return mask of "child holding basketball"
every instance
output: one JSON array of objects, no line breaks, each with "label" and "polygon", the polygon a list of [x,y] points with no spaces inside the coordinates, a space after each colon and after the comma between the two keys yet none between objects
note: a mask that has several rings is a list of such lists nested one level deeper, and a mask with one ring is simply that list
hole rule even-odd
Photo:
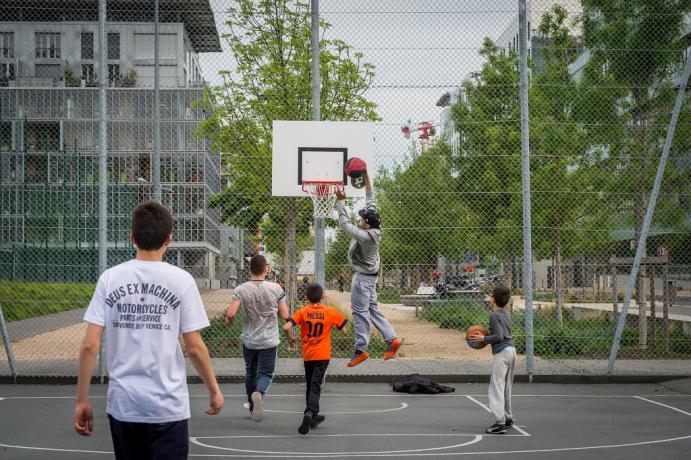
[{"label": "child holding basketball", "polygon": [[306,296],[310,304],[295,312],[284,324],[284,330],[288,339],[290,349],[296,349],[295,339],[290,331],[293,326],[300,325],[306,384],[306,406],[302,422],[298,429],[299,433],[304,435],[324,421],[325,417],[319,414],[319,402],[322,384],[331,358],[331,330],[333,326],[343,334],[347,332],[346,325],[347,321],[337,309],[320,303],[323,298],[323,289],[319,283],[310,283],[306,290]]},{"label": "child holding basketball", "polygon": [[509,288],[502,286],[496,286],[490,298],[490,303],[493,309],[490,315],[489,335],[484,335],[478,331],[468,336],[471,340],[492,345],[492,370],[488,393],[490,410],[495,420],[494,424],[486,429],[487,434],[504,434],[508,428],[513,427],[513,418],[511,406],[511,397],[516,355],[516,351],[512,339],[510,314],[506,310],[511,295]]},{"label": "child holding basketball", "polygon": [[106,408],[116,459],[149,458],[187,459],[189,449],[188,426],[190,407],[186,376],[185,360],[179,342],[179,334],[183,337],[187,355],[207,387],[210,407],[205,413],[217,415],[224,405],[224,398],[216,381],[207,348],[202,339],[199,330],[210,325],[194,278],[187,272],[161,260],[172,240],[173,218],[170,212],[158,203],[148,201],[137,205],[132,214],[131,240],[136,249],[136,258],[106,270],[100,277],[84,318],[87,323],[86,333],[80,349],[77,395],[73,426],[79,434],[90,437],[93,427],[93,411],[89,401],[89,387],[103,332],[107,332],[106,349],[109,377]]},{"label": "child holding basketball", "polygon": [[351,158],[346,164],[346,172],[353,180],[354,185],[363,178],[366,191],[366,207],[360,210],[357,227],[350,220],[345,205],[346,192],[336,192],[339,221],[344,231],[352,237],[349,248],[348,259],[354,271],[351,288],[351,304],[355,334],[355,352],[347,366],[352,368],[370,357],[367,351],[371,335],[371,321],[388,344],[388,348],[383,360],[392,359],[402,344],[390,323],[378,308],[376,289],[380,265],[379,247],[382,236],[381,223],[377,208],[373,187],[364,162],[358,158]]}]

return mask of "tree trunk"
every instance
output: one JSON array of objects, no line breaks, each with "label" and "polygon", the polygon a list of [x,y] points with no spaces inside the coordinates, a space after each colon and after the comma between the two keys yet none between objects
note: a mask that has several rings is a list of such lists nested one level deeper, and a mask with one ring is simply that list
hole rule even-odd
[{"label": "tree trunk", "polygon": [[617,267],[614,265],[612,265],[611,270],[611,284],[613,296],[613,320],[615,323],[618,319],[618,303],[617,280]]},{"label": "tree trunk", "polygon": [[669,352],[669,316],[670,300],[668,268],[668,264],[665,262],[663,273],[663,340],[665,352]]},{"label": "tree trunk", "polygon": [[563,315],[562,310],[563,306],[562,289],[563,276],[562,271],[562,264],[561,249],[559,241],[557,241],[556,253],[554,257],[555,265],[553,269],[554,275],[555,290],[556,308],[556,312],[557,318],[560,324],[564,323],[563,322]]},{"label": "tree trunk", "polygon": [[[647,348],[647,318],[646,291],[645,287],[646,271],[646,266],[641,264],[636,281],[637,289],[637,300],[639,307],[639,349],[644,352]],[[636,241],[640,239],[645,209],[645,187],[644,180],[641,180],[641,202],[637,211],[638,229]],[[646,246],[644,243],[642,256],[646,258]]]},{"label": "tree trunk", "polygon": [[[638,142],[639,151],[642,158],[639,164],[638,201],[636,205],[636,227],[635,242],[639,243],[646,209],[646,191],[648,179],[646,172],[648,161],[648,124],[650,117],[645,108],[647,104],[647,89],[639,88],[633,88],[634,108],[632,112],[632,126],[635,132],[635,137]],[[647,347],[647,328],[645,283],[646,269],[645,265],[641,265],[636,282],[637,290],[637,299],[639,306],[639,349],[645,351]],[[646,244],[644,240],[642,257],[646,257]]]},{"label": "tree trunk", "polygon": [[595,258],[593,258],[592,261],[593,262],[592,267],[592,276],[593,284],[592,282],[593,290],[593,302],[597,302],[598,295],[600,294],[600,281],[598,269],[599,265],[595,262]]},{"label": "tree trunk", "polygon": [[650,295],[651,326],[652,331],[652,337],[653,345],[657,345],[657,327],[655,297],[655,274],[656,270],[652,265],[649,269]]},{"label": "tree trunk", "polygon": [[594,270],[593,269],[594,289],[594,299],[593,299],[595,303],[599,302],[600,298],[601,280],[600,272],[600,268],[599,264],[596,264]]},{"label": "tree trunk", "polygon": [[287,198],[286,209],[286,230],[284,244],[284,256],[283,261],[285,277],[286,295],[291,313],[297,308],[297,275],[296,252],[296,228],[295,215],[296,213],[295,198]]},{"label": "tree trunk", "polygon": [[508,288],[513,290],[513,285],[514,265],[513,267],[514,260],[513,251],[510,249],[507,255],[506,270],[504,270],[504,283]]}]

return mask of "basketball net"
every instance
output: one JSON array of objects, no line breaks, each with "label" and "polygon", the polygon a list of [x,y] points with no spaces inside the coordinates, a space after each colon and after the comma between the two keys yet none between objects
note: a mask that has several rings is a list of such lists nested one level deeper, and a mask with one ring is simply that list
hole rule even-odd
[{"label": "basketball net", "polygon": [[307,182],[303,182],[302,189],[305,193],[309,194],[312,199],[314,208],[314,218],[331,218],[335,204],[337,200],[335,193],[344,190],[344,186],[342,182],[305,181]]}]

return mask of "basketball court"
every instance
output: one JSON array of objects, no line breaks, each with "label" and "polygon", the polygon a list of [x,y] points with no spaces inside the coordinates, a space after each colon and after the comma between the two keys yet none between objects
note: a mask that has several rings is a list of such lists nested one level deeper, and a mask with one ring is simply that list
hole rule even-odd
[{"label": "basketball court", "polygon": [[[387,384],[366,384],[328,383],[322,396],[321,411],[328,419],[306,436],[297,434],[304,403],[304,386],[297,384],[275,384],[267,401],[265,419],[259,423],[252,422],[245,407],[244,386],[235,384],[222,385],[227,404],[219,417],[203,415],[207,399],[204,386],[190,385],[193,416],[190,423],[190,458],[454,458],[464,456],[485,456],[511,458],[610,459],[687,458],[691,448],[691,385],[687,382],[679,385],[585,385],[517,384],[514,390],[514,412],[517,426],[504,435],[486,435],[483,430],[490,422],[487,406],[486,384],[452,384],[456,392],[444,395],[413,395],[394,393]],[[112,458],[112,451],[105,409],[105,386],[92,385],[92,402],[95,413],[95,428],[91,438],[79,437],[71,427],[74,403],[75,386],[39,386],[8,385],[0,387],[0,459],[46,459]]]}]

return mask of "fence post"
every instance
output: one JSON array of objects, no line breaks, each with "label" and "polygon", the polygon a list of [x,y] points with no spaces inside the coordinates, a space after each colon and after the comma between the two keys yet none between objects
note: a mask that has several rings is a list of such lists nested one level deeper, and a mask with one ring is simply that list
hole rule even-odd
[{"label": "fence post", "polygon": [[519,88],[521,131],[522,187],[523,233],[524,264],[523,269],[523,279],[525,302],[525,325],[527,369],[529,381],[532,382],[534,370],[533,325],[532,297],[533,285],[532,278],[533,270],[532,266],[531,215],[530,170],[528,87],[527,49],[528,32],[527,27],[527,11],[526,0],[519,0],[519,43],[520,83]]},{"label": "fence post", "polygon": [[[107,269],[107,214],[108,210],[107,201],[107,140],[106,99],[107,81],[106,58],[107,46],[106,23],[106,0],[99,0],[99,71],[100,75],[99,84],[99,180],[98,185],[99,189],[98,234],[98,261],[99,275]],[[99,357],[98,370],[101,383],[103,383],[105,370],[104,361],[104,349],[105,335],[104,333],[99,350]]]},{"label": "fence post", "polygon": [[[320,88],[321,84],[320,79],[319,32],[319,0],[310,0],[311,16],[311,74],[312,120],[319,121],[321,117],[320,110]],[[316,217],[314,219],[315,245],[315,281],[320,284],[325,288],[325,219]]]},{"label": "fence post", "polygon": [[12,349],[9,334],[7,330],[1,304],[0,307],[0,333],[2,337],[9,365],[10,373],[16,383],[17,374],[16,369],[15,360]]},{"label": "fence post", "polygon": [[608,364],[608,375],[612,374],[622,335],[634,285],[638,274],[642,256],[644,251],[649,228],[652,218],[670,150],[679,114],[683,101],[691,67],[691,60],[687,57],[680,81],[674,108],[665,140],[648,206],[643,223],[632,268],[622,309],[618,322]]},{"label": "fence post", "polygon": [[162,191],[160,179],[160,79],[159,50],[159,0],[154,0],[154,92],[153,129],[153,151],[151,165],[151,181],[153,185],[153,200],[161,204],[162,196]]}]

